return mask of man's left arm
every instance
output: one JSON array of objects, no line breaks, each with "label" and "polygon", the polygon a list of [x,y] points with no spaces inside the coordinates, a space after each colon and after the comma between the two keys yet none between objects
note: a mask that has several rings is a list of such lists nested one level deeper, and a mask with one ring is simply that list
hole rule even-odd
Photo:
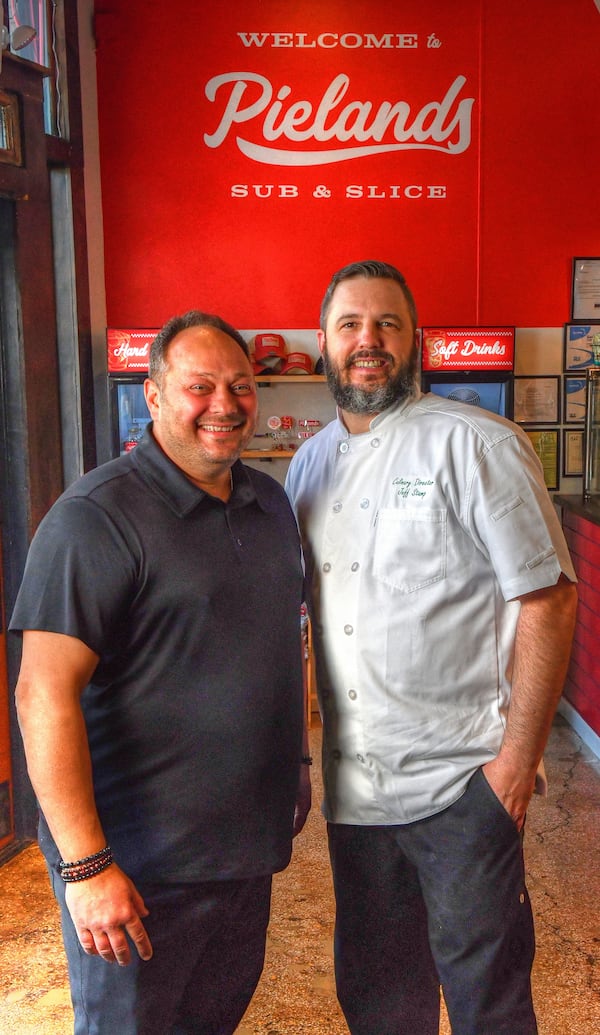
[{"label": "man's left arm", "polygon": [[522,596],[515,641],[511,696],[504,739],[498,756],[482,768],[490,785],[520,830],[534,789],[537,770],[544,751],[566,676],[574,631],[577,603],[577,586],[562,575],[555,585]]}]

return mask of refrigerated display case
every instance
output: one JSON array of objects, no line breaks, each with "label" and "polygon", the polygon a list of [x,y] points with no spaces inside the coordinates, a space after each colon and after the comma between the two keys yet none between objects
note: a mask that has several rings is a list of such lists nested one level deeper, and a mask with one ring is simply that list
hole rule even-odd
[{"label": "refrigerated display case", "polygon": [[143,384],[147,376],[150,346],[159,329],[120,329],[108,328],[107,333],[107,362],[109,389],[111,456],[116,457],[134,448],[150,418],[144,397]]},{"label": "refrigerated display case", "polygon": [[515,332],[513,327],[436,328],[424,327],[422,331],[422,373],[421,380],[423,390],[457,401],[477,406],[508,418],[513,419],[514,352]]},{"label": "refrigerated display case", "polygon": [[111,446],[111,456],[116,457],[131,450],[139,441],[150,418],[144,395],[143,385],[146,374],[125,376],[113,375],[109,378]]},{"label": "refrigerated display case", "polygon": [[513,380],[512,375],[501,376],[497,375],[484,376],[480,373],[463,372],[462,374],[444,376],[423,374],[422,381],[424,391],[433,393],[452,400],[478,406],[489,411],[511,419],[513,415]]}]

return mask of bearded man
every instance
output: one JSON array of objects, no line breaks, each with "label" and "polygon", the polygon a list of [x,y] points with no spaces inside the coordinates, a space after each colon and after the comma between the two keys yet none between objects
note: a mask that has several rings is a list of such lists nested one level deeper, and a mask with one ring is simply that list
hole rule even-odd
[{"label": "bearded man", "polygon": [[523,826],[568,663],[576,609],[575,575],[538,459],[523,431],[509,421],[474,407],[418,391],[417,308],[404,278],[393,265],[370,261],[349,265],[334,275],[322,303],[319,345],[339,416],[295,454],[285,483],[302,533],[323,725],[324,802],[336,898],[335,966],[338,996],[352,1035],[438,1035],[441,985],[454,1032],[467,1035],[533,1035],[537,1030],[529,982],[535,946],[532,915],[524,879]]}]

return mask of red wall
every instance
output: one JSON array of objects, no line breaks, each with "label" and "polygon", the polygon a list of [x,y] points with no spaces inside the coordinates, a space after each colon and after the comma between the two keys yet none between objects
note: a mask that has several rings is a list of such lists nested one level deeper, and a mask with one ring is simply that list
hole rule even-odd
[{"label": "red wall", "polygon": [[[593,0],[463,0],[453,5],[444,0],[383,0],[285,4],[276,0],[232,0],[226,5],[191,4],[186,0],[97,3],[96,29],[108,325],[158,327],[168,316],[193,306],[219,312],[239,327],[316,327],[320,300],[331,273],[345,262],[368,257],[390,260],[403,269],[416,293],[421,324],[513,324],[519,326],[558,326],[569,319],[572,257],[600,254],[599,162],[600,158],[600,12]],[[235,138],[265,147],[264,112],[233,125],[218,147],[207,144],[219,125],[232,86],[222,85],[211,100],[205,90],[215,76],[249,72],[270,84],[283,105],[275,130],[291,104],[318,106],[331,83],[346,75],[348,90],[324,123],[330,128],[346,104],[404,102],[409,110],[403,148],[325,163],[321,151],[358,145],[350,112],[343,121],[351,139],[319,141],[309,132],[313,120],[296,107],[296,135],[305,130],[305,140],[293,144],[281,134],[267,145],[294,152],[295,158],[275,163],[242,154]],[[446,130],[461,101],[473,100],[468,122],[470,137],[455,153],[443,149],[416,147],[411,125],[427,105],[441,104],[452,85],[465,79],[443,126]],[[302,45],[273,47],[271,34],[262,47],[244,46],[239,33],[274,34]],[[423,122],[421,143],[431,145],[432,107]],[[241,104],[257,103],[259,85],[247,85]],[[370,36],[382,40],[387,33],[393,47],[364,46]],[[256,197],[253,185],[271,186],[270,197]],[[417,40],[417,46],[396,46],[399,36]],[[389,128],[381,142],[396,145],[399,141]],[[315,164],[301,164],[311,150],[320,153]],[[248,197],[234,197],[236,185],[247,185]],[[347,197],[349,187],[361,188],[363,197]]]}]

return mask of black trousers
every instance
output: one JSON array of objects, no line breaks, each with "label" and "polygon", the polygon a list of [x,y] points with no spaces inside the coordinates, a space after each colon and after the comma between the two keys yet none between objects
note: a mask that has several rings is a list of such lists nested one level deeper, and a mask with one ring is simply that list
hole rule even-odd
[{"label": "black trousers", "polygon": [[74,1035],[233,1035],[252,997],[263,968],[266,937],[270,909],[271,877],[248,880],[138,887],[151,914],[143,921],[155,951],[151,961],[141,961],[132,946],[132,963],[126,967],[106,963],[98,956],[89,956],[82,950],[64,900],[64,882],[51,870],[55,893],[61,905],[63,931],[75,1018]]},{"label": "black trousers", "polygon": [[329,825],[328,833],[336,899],[335,966],[338,997],[352,1035],[438,1035],[441,985],[454,1035],[536,1035],[537,1027],[532,1003],[530,977],[535,949],[532,912],[525,884],[521,834],[480,771],[475,772],[462,798],[438,815],[403,826],[363,826]]}]

